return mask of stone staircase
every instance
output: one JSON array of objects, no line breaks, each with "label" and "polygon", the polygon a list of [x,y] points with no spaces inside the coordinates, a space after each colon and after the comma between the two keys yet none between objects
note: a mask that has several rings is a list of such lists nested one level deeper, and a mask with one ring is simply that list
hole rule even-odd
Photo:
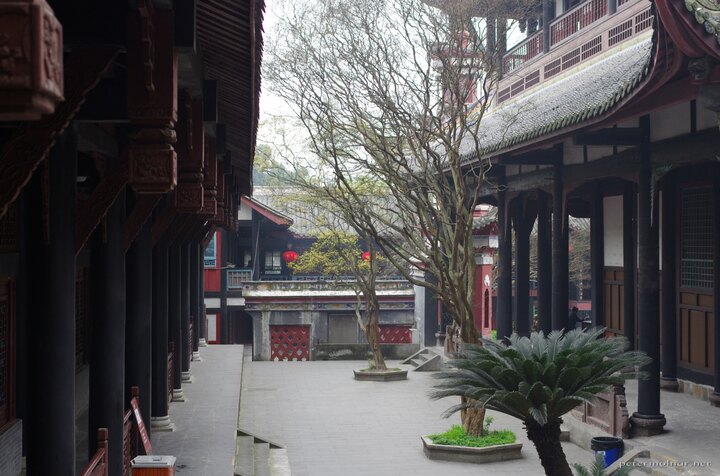
[{"label": "stone staircase", "polygon": [[441,355],[427,348],[423,348],[400,363],[403,365],[409,365],[414,367],[413,371],[434,371],[441,370],[443,363],[443,359]]},{"label": "stone staircase", "polygon": [[236,446],[234,469],[234,476],[291,476],[287,450],[281,445],[266,440],[239,429],[237,429]]}]

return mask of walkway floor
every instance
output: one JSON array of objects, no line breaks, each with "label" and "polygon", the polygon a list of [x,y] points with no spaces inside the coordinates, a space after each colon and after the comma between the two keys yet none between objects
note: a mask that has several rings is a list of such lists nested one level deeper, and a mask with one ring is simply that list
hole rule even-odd
[{"label": "walkway floor", "polygon": [[153,452],[158,455],[175,455],[177,459],[176,475],[201,476],[229,476],[233,474],[233,464],[235,448],[235,439],[243,360],[243,346],[232,346],[211,346],[199,348],[202,361],[193,361],[190,367],[194,382],[182,385],[186,402],[173,402],[170,406],[170,419],[176,426],[176,431],[161,433],[157,432],[152,435]]},{"label": "walkway floor", "polygon": [[[431,461],[423,454],[420,435],[444,431],[459,420],[459,414],[446,421],[440,414],[454,402],[450,399],[432,402],[427,395],[433,383],[432,373],[411,372],[407,381],[383,383],[353,381],[352,370],[360,366],[362,362],[255,362],[245,359],[240,419],[240,427],[259,436],[287,446],[293,476],[358,476],[517,475],[527,476],[544,474],[533,446],[527,439],[519,421],[500,414],[494,414],[493,428],[511,428],[523,443],[523,460],[480,465]],[[568,442],[563,446],[569,461],[589,464],[593,458],[591,454]]]}]

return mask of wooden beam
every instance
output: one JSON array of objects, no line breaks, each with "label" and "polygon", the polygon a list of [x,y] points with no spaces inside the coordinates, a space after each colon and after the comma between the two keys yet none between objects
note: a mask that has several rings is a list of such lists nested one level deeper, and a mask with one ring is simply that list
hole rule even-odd
[{"label": "wooden beam", "polygon": [[174,197],[170,196],[167,206],[162,210],[152,226],[152,240],[151,242],[153,247],[157,244],[170,226],[178,213],[178,212],[174,204]]},{"label": "wooden beam", "polygon": [[76,216],[76,255],[79,254],[85,244],[97,226],[106,215],[108,211],[120,193],[128,183],[128,166],[126,156],[116,163],[114,167],[105,174],[98,185],[93,191],[90,197],[82,206],[78,208]]},{"label": "wooden beam", "polygon": [[142,195],[136,195],[137,199],[134,207],[131,213],[126,220],[124,231],[124,243],[125,251],[127,252],[142,228],[163,196],[162,194],[144,194]]},{"label": "wooden beam", "polygon": [[5,142],[0,150],[0,218],[5,215],[9,206],[15,201],[35,170],[46,157],[55,142],[73,119],[84,102],[90,90],[94,88],[101,76],[113,62],[119,50],[103,48],[104,49],[84,49],[70,52],[65,59],[65,92],[65,101],[58,104],[54,113],[36,122],[29,123],[17,130],[10,139]]},{"label": "wooden beam", "polygon": [[551,165],[562,164],[562,148],[553,147],[552,148],[535,150],[522,154],[517,155],[501,156],[498,160],[499,165],[521,165],[525,164],[534,165]]},{"label": "wooden beam", "polygon": [[574,137],[574,145],[593,146],[633,146],[640,145],[645,138],[645,134],[642,128],[637,127],[635,128],[607,128],[594,131],[578,133]]}]

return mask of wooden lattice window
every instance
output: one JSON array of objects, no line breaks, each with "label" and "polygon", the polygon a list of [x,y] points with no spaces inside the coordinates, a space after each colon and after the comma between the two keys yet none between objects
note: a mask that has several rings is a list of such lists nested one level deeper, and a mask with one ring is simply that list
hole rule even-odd
[{"label": "wooden lattice window", "polygon": [[0,323],[0,428],[10,421],[14,419],[14,399],[15,395],[14,376],[14,330],[15,318],[14,305],[12,297],[14,292],[11,280],[4,278],[0,278]]},{"label": "wooden lattice window", "polygon": [[711,187],[700,187],[698,188],[687,188],[682,191],[681,200],[681,236],[680,271],[680,284],[683,288],[706,289],[713,289],[713,196]]}]

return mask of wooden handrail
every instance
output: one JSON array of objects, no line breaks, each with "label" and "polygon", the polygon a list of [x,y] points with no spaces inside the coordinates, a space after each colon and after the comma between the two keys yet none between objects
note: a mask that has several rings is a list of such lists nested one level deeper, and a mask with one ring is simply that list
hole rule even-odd
[{"label": "wooden handrail", "polygon": [[86,466],[81,470],[80,476],[108,476],[108,464],[107,460],[108,450],[108,428],[99,428],[97,434],[97,450]]}]

